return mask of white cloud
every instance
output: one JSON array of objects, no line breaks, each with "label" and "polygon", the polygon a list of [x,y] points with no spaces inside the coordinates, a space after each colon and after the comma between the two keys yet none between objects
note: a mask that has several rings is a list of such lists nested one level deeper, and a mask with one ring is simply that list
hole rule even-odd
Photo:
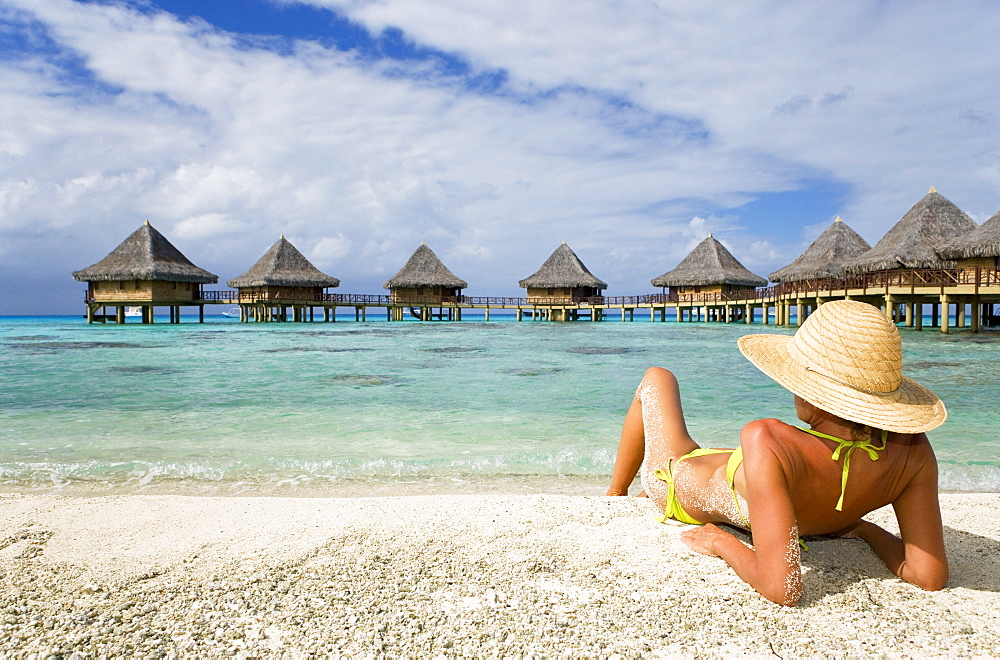
[{"label": "white cloud", "polygon": [[320,270],[339,266],[339,261],[350,254],[353,244],[350,238],[339,232],[336,236],[320,238],[308,251],[307,257]]},{"label": "white cloud", "polygon": [[188,241],[198,241],[222,237],[228,235],[235,234],[245,229],[245,224],[225,214],[217,213],[207,213],[186,218],[174,225],[171,233],[176,239]]},{"label": "white cloud", "polygon": [[95,262],[147,218],[198,264],[226,278],[242,272],[281,234],[293,235],[351,291],[380,285],[425,240],[476,294],[518,294],[517,284],[565,239],[616,294],[639,293],[712,231],[753,271],[779,267],[787,246],[801,244],[799,229],[742,225],[730,210],[764,193],[793,189],[805,179],[829,180],[850,191],[839,214],[873,244],[932,184],[975,218],[989,217],[1000,204],[1000,142],[995,105],[1000,54],[982,46],[993,41],[993,7],[964,1],[941,11],[939,4],[796,3],[580,2],[513,3],[500,0],[316,0],[310,4],[333,8],[377,33],[391,25],[416,44],[465,58],[476,73],[504,70],[507,82],[498,94],[482,94],[422,61],[378,61],[300,41],[281,53],[241,42],[206,25],[110,4],[8,0],[0,21],[38,20],[31,37],[41,43],[43,31],[72,58],[32,54],[0,62],[0,245],[49,230],[46,260],[13,255],[6,268],[42,278]]}]

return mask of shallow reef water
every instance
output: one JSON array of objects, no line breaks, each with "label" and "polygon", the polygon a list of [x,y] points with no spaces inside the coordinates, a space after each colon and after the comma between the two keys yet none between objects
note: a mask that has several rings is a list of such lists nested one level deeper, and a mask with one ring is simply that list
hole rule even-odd
[{"label": "shallow reef water", "polygon": [[[669,367],[678,376],[689,430],[705,446],[734,447],[745,422],[765,416],[795,422],[791,395],[754,368],[736,349],[739,335],[759,332],[791,334],[792,329],[758,325],[660,322],[557,323],[468,318],[460,322],[354,322],[353,313],[335,323],[242,324],[235,320],[184,321],[180,324],[87,325],[80,317],[5,317],[0,324],[0,489],[54,492],[340,493],[405,486],[414,492],[486,488],[600,493],[612,467],[621,422],[644,371],[651,366]],[[1000,491],[1000,448],[996,439],[996,402],[1000,397],[1000,333],[902,331],[905,372],[937,392],[949,407],[949,422],[929,434],[940,462],[941,486],[947,490]]]}]

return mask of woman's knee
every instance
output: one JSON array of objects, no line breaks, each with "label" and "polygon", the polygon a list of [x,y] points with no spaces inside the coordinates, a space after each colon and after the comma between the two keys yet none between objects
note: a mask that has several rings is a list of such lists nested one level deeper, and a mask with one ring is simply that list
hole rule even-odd
[{"label": "woman's knee", "polygon": [[677,381],[675,376],[669,369],[662,367],[649,367],[645,373],[643,378],[644,380],[665,381],[676,383]]},{"label": "woman's knee", "polygon": [[679,388],[677,380],[673,373],[668,369],[661,367],[650,367],[645,373],[640,384],[640,390],[649,387],[657,389],[667,389],[676,392]]}]

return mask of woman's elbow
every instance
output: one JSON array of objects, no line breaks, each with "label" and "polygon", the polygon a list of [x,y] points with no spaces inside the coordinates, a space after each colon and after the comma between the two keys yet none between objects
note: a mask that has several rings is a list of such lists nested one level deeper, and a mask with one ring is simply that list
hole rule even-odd
[{"label": "woman's elbow", "polygon": [[949,576],[946,568],[942,573],[931,576],[924,576],[911,582],[925,591],[938,591],[943,589],[946,586]]},{"label": "woman's elbow", "polygon": [[775,604],[787,607],[793,607],[797,605],[801,596],[801,592],[793,594],[786,593],[785,591],[773,591],[773,592],[761,590],[761,595]]},{"label": "woman's elbow", "polygon": [[945,587],[949,578],[949,570],[947,565],[942,565],[929,570],[919,571],[907,571],[907,567],[905,563],[901,568],[900,575],[908,582],[926,591],[939,591]]},{"label": "woman's elbow", "polygon": [[803,588],[801,579],[796,580],[790,575],[784,584],[776,585],[758,589],[758,592],[767,599],[779,605],[790,607],[797,605],[803,592]]}]

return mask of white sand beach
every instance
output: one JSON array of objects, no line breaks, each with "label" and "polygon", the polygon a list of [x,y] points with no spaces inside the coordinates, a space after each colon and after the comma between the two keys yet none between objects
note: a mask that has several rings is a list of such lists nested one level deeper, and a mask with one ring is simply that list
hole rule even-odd
[{"label": "white sand beach", "polygon": [[[812,540],[804,558],[805,594],[798,608],[783,608],[766,601],[745,584],[721,560],[692,553],[677,538],[683,526],[658,523],[651,504],[645,499],[550,495],[446,495],[367,498],[268,498],[153,496],[67,497],[13,494],[0,496],[0,657],[233,656],[545,657],[782,656],[986,657],[1000,655],[1000,494],[945,494],[941,497],[952,578],[944,591],[928,593],[893,578],[863,543],[853,540]],[[892,511],[882,509],[869,518],[892,529]]]}]

